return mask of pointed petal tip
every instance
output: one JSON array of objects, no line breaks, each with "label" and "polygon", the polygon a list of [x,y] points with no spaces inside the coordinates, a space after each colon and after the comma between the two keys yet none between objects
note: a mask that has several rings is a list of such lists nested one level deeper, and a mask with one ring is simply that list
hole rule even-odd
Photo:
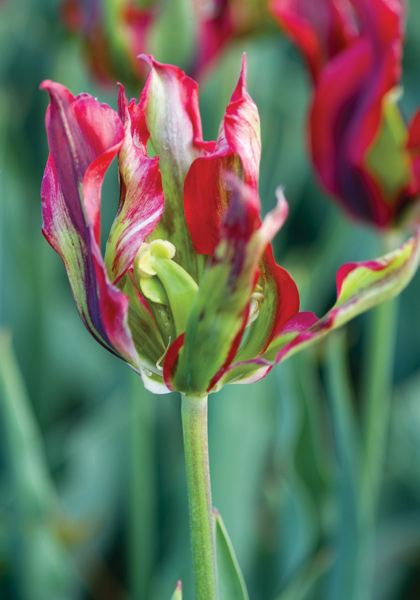
[{"label": "pointed petal tip", "polygon": [[246,53],[245,51],[242,55],[242,61],[241,72],[241,76],[240,76],[242,80],[244,85],[246,85],[247,79],[247,64]]},{"label": "pointed petal tip", "polygon": [[50,81],[52,80],[47,79],[45,80],[44,80],[40,83],[39,88],[40,90],[44,90],[45,88],[47,91],[54,82]]},{"label": "pointed petal tip", "polygon": [[239,77],[237,85],[233,93],[231,100],[236,99],[244,94],[247,90],[247,64],[246,55],[245,51],[242,55],[241,68]]},{"label": "pointed petal tip", "polygon": [[279,212],[283,217],[283,225],[286,220],[288,216],[289,212],[289,206],[284,194],[284,187],[282,186],[278,186],[275,191],[275,193],[277,201],[277,207],[276,207]]},{"label": "pointed petal tip", "polygon": [[176,591],[182,591],[182,581],[180,580],[178,580],[176,587]]},{"label": "pointed petal tip", "polygon": [[144,53],[140,53],[142,54],[137,55],[137,59],[141,60],[147,64],[148,64],[152,69],[155,62],[156,62],[153,56],[154,55]]},{"label": "pointed petal tip", "polygon": [[47,79],[43,80],[39,87],[39,89],[47,91],[49,95],[52,102],[58,102],[59,99],[65,100],[71,102],[75,99],[73,95],[68,88],[61,84],[52,80]]},{"label": "pointed petal tip", "polygon": [[261,228],[263,235],[269,242],[283,226],[288,216],[289,210],[289,206],[284,194],[282,186],[276,189],[277,204],[265,217],[262,223]]},{"label": "pointed petal tip", "polygon": [[50,95],[51,96],[55,93],[65,90],[67,93],[68,91],[66,87],[61,84],[56,82],[52,80],[47,79],[42,81],[39,87],[40,90],[46,90]]}]

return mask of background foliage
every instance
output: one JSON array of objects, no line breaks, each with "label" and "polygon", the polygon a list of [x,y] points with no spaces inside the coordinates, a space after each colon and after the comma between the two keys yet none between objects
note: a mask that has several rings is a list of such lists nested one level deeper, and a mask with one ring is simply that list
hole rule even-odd
[{"label": "background foliage", "polygon": [[[86,68],[80,43],[63,30],[54,0],[11,0],[0,3],[0,418],[0,597],[6,600],[113,600],[169,598],[177,580],[182,578],[186,600],[192,597],[186,484],[184,470],[179,398],[175,395],[152,397],[125,365],[104,351],[86,332],[77,315],[61,261],[42,238],[39,191],[48,150],[43,120],[48,97],[37,89],[43,78],[56,79],[76,93],[86,91],[116,107],[117,88],[98,88]],[[420,306],[420,275],[399,298],[394,372],[392,376],[392,411],[380,498],[376,553],[358,555],[363,528],[358,511],[362,489],[356,468],[360,458],[359,429],[371,314],[358,318],[343,333],[279,366],[262,382],[248,386],[230,386],[210,398],[210,455],[214,504],[221,511],[253,600],[351,599],[352,560],[372,561],[375,575],[373,597],[381,600],[418,599],[420,587]],[[261,114],[263,147],[260,193],[265,213],[273,206],[276,185],[285,185],[291,216],[274,244],[277,260],[288,268],[300,286],[303,308],[321,314],[334,302],[336,270],[343,262],[366,259],[382,253],[382,240],[364,226],[346,220],[320,189],[308,163],[305,146],[305,112],[309,98],[309,83],[300,59],[282,35],[276,31],[233,45],[200,87],[205,139],[214,139],[225,107],[237,81],[242,51],[247,50],[249,90]],[[408,117],[420,102],[420,40],[414,27],[420,18],[420,6],[411,0],[404,63],[404,109]],[[104,229],[107,233],[118,200],[116,170],[111,168],[103,189]]]}]

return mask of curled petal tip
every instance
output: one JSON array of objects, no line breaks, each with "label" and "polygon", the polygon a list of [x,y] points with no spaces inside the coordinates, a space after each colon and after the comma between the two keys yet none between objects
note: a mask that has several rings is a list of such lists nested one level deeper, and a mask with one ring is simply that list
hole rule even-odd
[{"label": "curled petal tip", "polygon": [[65,89],[62,85],[58,83],[48,79],[44,80],[43,80],[38,89],[45,90],[51,95],[58,91]]},{"label": "curled petal tip", "polygon": [[278,222],[280,223],[279,228],[283,226],[288,216],[289,212],[289,206],[284,194],[284,189],[282,186],[278,186],[275,192],[277,201],[277,207],[271,212],[274,212],[278,218]]},{"label": "curled petal tip", "polygon": [[152,69],[155,61],[152,55],[143,53],[137,56],[138,59],[143,61],[149,65]]},{"label": "curled petal tip", "polygon": [[42,81],[39,87],[39,89],[43,90],[46,89],[48,90],[53,82],[51,80],[47,79]]},{"label": "curled petal tip", "polygon": [[284,187],[282,186],[278,186],[275,191],[276,198],[277,200],[277,205],[288,214],[289,206],[284,194]]}]

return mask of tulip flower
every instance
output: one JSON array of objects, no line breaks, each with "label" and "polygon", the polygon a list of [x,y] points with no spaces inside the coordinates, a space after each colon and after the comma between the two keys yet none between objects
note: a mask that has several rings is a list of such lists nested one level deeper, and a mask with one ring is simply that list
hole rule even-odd
[{"label": "tulip flower", "polygon": [[[85,93],[75,97],[63,86],[48,80],[41,85],[51,95],[46,120],[50,152],[42,185],[43,234],[64,262],[77,309],[87,329],[101,345],[125,361],[141,375],[146,387],[155,392],[180,391],[182,395],[182,418],[190,512],[196,596],[200,600],[217,597],[217,566],[215,538],[228,549],[224,575],[234,579],[236,588],[245,590],[222,520],[212,512],[207,437],[207,395],[226,384],[253,382],[265,376],[276,363],[319,339],[358,314],[395,295],[410,281],[420,258],[419,234],[388,256],[365,263],[344,265],[337,274],[338,294],[336,305],[320,321],[311,313],[299,312],[299,295],[292,277],[275,262],[271,242],[287,216],[287,203],[279,189],[277,206],[261,220],[258,186],[261,143],[258,111],[246,89],[245,61],[215,141],[203,141],[198,101],[198,85],[177,67],[162,64],[147,56],[150,73],[139,101],[127,101],[122,85],[118,97],[118,113]],[[100,233],[101,189],[106,170],[114,157],[118,157],[120,193],[117,213],[102,254]],[[157,156],[148,157],[149,146]]]},{"label": "tulip flower", "polygon": [[[356,287],[349,306],[341,307],[342,295],[338,296],[340,320],[331,312],[323,322],[310,313],[299,313],[299,293],[290,275],[275,262],[270,242],[287,217],[287,205],[280,191],[278,205],[261,221],[257,188],[261,145],[258,112],[246,89],[244,63],[238,84],[227,107],[216,142],[203,141],[196,83],[175,67],[159,63],[147,56],[151,71],[139,102],[127,102],[123,87],[119,88],[118,113],[85,93],[76,98],[60,84],[47,81],[41,85],[51,96],[46,121],[50,151],[42,187],[44,236],[63,259],[79,314],[88,330],[104,347],[129,363],[142,377],[147,387],[156,392],[175,390],[203,396],[227,383],[253,381],[265,375],[278,360],[288,354],[291,341],[303,331],[313,341],[363,306],[365,292],[357,289],[356,266],[347,269],[338,286],[351,279]],[[373,277],[375,291],[368,289],[370,299],[386,295],[395,278],[401,282],[417,258],[417,238],[386,263],[368,263],[368,280]],[[100,242],[100,197],[103,178],[111,160],[118,155],[120,190],[118,210],[102,256]],[[147,157],[148,140],[159,157]]]},{"label": "tulip flower", "polygon": [[141,62],[137,60],[138,54],[152,52],[162,57],[170,56],[173,62],[181,65],[190,73],[196,76],[206,70],[238,29],[243,28],[241,23],[234,23],[233,10],[228,0],[214,0],[205,3],[195,0],[189,2],[174,0],[164,3],[155,0],[138,4],[124,0],[117,2],[106,0],[95,0],[91,3],[80,0],[65,0],[62,5],[62,18],[68,29],[79,35],[84,40],[86,52],[92,70],[98,80],[104,83],[112,83],[117,79],[130,82],[146,80],[146,70]]},{"label": "tulip flower", "polygon": [[313,163],[323,185],[349,214],[381,228],[396,226],[405,218],[406,209],[413,208],[420,186],[418,157],[419,153],[419,115],[415,117],[409,125],[405,124],[397,104],[401,74],[402,41],[404,12],[402,0],[323,0],[315,4],[298,0],[271,0],[271,12],[300,49],[308,65],[315,87],[309,118],[309,136]]}]

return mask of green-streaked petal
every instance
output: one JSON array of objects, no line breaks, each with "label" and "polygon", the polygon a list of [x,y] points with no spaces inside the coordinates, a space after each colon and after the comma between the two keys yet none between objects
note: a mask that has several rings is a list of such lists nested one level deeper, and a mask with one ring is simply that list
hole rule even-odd
[{"label": "green-streaked petal", "polygon": [[397,103],[399,95],[398,90],[393,89],[382,100],[382,122],[375,139],[365,155],[363,167],[380,183],[381,191],[384,201],[391,205],[409,185],[411,177],[411,158],[406,148],[408,140],[408,131]]},{"label": "green-streaked petal", "polygon": [[346,264],[340,268],[337,274],[337,301],[329,312],[318,321],[312,313],[299,313],[286,324],[261,358],[233,364],[225,374],[219,385],[234,382],[242,383],[256,381],[264,376],[273,365],[287,358],[324,337],[330,332],[340,327],[358,315],[383,302],[390,300],[404,289],[414,276],[420,261],[420,229],[415,235],[395,251],[377,259],[364,262]]},{"label": "green-streaked petal", "polygon": [[120,195],[118,211],[107,242],[105,257],[105,263],[110,279],[115,283],[120,279],[131,265],[139,248],[147,236],[152,232],[163,213],[164,205],[164,198],[158,158],[147,158],[147,141],[149,137],[145,122],[145,115],[138,105],[132,100],[128,105],[122,85],[119,96],[119,114],[124,126],[124,139],[118,156],[120,180]]},{"label": "green-streaked petal", "polygon": [[51,100],[46,117],[46,123],[50,153],[41,188],[43,223],[43,233],[50,244],[63,260],[79,314],[88,330],[105,347],[128,362],[136,368],[138,359],[127,323],[128,298],[109,282],[100,249],[100,206],[102,182],[108,166],[119,150],[123,140],[124,130],[118,115],[108,106],[85,94],[75,97],[62,85],[46,80],[40,87],[48,90]]},{"label": "green-streaked petal", "polygon": [[193,395],[204,394],[215,385],[234,357],[240,342],[248,318],[251,296],[259,275],[258,266],[267,245],[283,223],[287,212],[287,203],[281,203],[268,215],[261,224],[259,216],[259,198],[253,189],[237,180],[230,180],[233,190],[231,203],[222,223],[220,239],[209,267],[204,274],[199,290],[194,300],[187,326],[184,345],[180,353],[173,381],[175,388]]},{"label": "green-streaked petal", "polygon": [[225,173],[232,173],[256,191],[258,191],[259,170],[261,151],[260,121],[257,107],[246,90],[246,62],[244,54],[239,80],[228,105],[220,127],[217,141],[213,152],[198,158],[192,164],[185,181],[184,192],[184,205],[186,220],[196,251],[200,254],[212,255],[218,242],[220,225],[230,201],[231,191],[225,184]]},{"label": "green-streaked petal", "polygon": [[150,56],[145,58],[152,69],[141,95],[139,106],[145,111],[147,127],[150,133],[150,139],[154,149],[159,156],[165,197],[165,208],[163,216],[153,234],[153,238],[169,239],[175,246],[177,251],[176,259],[197,281],[203,259],[196,255],[185,220],[183,199],[184,181],[193,160],[202,154],[207,147],[214,149],[214,143],[207,144],[203,143],[201,121],[198,104],[198,85],[177,67],[159,63]]}]

